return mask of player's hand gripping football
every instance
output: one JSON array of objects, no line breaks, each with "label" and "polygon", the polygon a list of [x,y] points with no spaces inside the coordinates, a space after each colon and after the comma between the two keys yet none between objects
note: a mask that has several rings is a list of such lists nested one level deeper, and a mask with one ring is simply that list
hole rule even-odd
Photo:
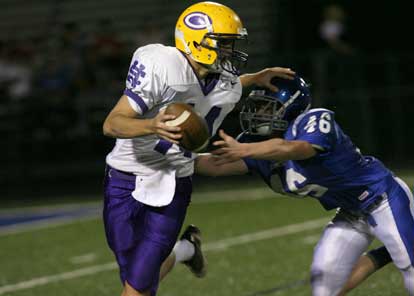
[{"label": "player's hand gripping football", "polygon": [[213,158],[216,165],[220,165],[236,161],[246,156],[246,145],[237,141],[237,140],[232,137],[228,135],[222,130],[219,130],[219,136],[223,139],[214,142],[213,145],[220,147],[217,149],[210,152],[217,157]]},{"label": "player's hand gripping football", "polygon": [[158,135],[159,137],[175,144],[179,144],[179,140],[182,136],[180,132],[181,128],[177,126],[170,126],[166,125],[166,121],[172,120],[175,119],[175,115],[165,114],[165,109],[163,109],[152,119],[151,124],[151,128],[154,134]]}]

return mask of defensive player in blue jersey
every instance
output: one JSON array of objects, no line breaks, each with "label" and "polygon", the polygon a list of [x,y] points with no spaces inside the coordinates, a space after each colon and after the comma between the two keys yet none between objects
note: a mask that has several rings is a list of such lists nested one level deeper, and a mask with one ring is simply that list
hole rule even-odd
[{"label": "defensive player in blue jersey", "polygon": [[245,101],[245,106],[240,115],[242,125],[244,132],[238,141],[220,130],[221,140],[214,143],[220,148],[213,151],[213,155],[199,158],[197,166],[199,173],[221,175],[256,171],[275,192],[301,197],[309,196],[317,199],[326,210],[339,209],[335,217],[328,225],[315,249],[311,270],[311,275],[313,295],[337,295],[346,282],[361,255],[375,238],[382,242],[391,256],[394,263],[403,275],[406,289],[414,296],[414,203],[412,194],[406,184],[389,170],[377,158],[362,155],[334,119],[335,113],[326,109],[310,109],[311,95],[305,81],[297,76],[294,80],[274,79],[273,83],[280,89],[276,92],[263,89],[254,90]]}]

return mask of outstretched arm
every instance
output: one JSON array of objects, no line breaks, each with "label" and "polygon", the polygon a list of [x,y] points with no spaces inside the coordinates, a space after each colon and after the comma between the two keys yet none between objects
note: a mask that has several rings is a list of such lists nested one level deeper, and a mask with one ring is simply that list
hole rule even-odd
[{"label": "outstretched arm", "polygon": [[311,144],[305,141],[288,141],[283,139],[277,138],[255,143],[240,143],[232,137],[228,135],[222,130],[220,130],[219,134],[222,140],[216,141],[212,144],[221,148],[213,151],[212,153],[220,158],[218,164],[228,163],[246,157],[257,159],[275,160],[279,161],[292,160],[301,160],[313,157],[318,153]]},{"label": "outstretched arm", "polygon": [[214,176],[212,177],[231,175],[238,175],[247,174],[248,170],[247,166],[243,160],[239,160],[222,164],[218,163],[218,158],[211,154],[200,154],[195,161],[195,172],[201,175]]},{"label": "outstretched arm", "polygon": [[278,90],[272,83],[271,85],[271,78],[276,77],[287,79],[291,79],[290,80],[294,78],[295,72],[289,68],[275,67],[267,68],[255,73],[244,74],[240,76],[240,80],[243,87],[248,87],[254,85],[267,88],[274,92]]}]

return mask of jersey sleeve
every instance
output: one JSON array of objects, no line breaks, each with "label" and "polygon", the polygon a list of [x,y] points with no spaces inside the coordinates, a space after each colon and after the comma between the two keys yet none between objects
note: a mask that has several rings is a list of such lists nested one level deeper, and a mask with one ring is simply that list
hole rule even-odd
[{"label": "jersey sleeve", "polygon": [[150,109],[160,101],[162,100],[162,95],[165,91],[167,87],[166,78],[166,66],[156,62],[156,58],[153,54],[149,53],[143,49],[138,49],[134,54],[132,58],[126,79],[126,87],[124,93],[126,95],[131,106],[138,114],[143,114]]},{"label": "jersey sleeve", "polygon": [[317,111],[306,113],[298,122],[295,122],[293,129],[294,140],[306,141],[313,145],[315,148],[321,152],[327,152],[333,149],[336,144],[338,140],[336,129],[336,124],[334,118],[334,114],[331,110],[321,109]]}]

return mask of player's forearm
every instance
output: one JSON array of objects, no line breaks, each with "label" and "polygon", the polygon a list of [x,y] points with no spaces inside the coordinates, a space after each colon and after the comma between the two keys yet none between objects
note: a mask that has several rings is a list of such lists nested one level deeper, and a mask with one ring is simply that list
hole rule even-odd
[{"label": "player's forearm", "polygon": [[315,155],[316,153],[315,149],[308,142],[302,141],[287,141],[283,139],[272,139],[267,141],[256,143],[252,143],[246,144],[246,157],[258,159],[275,160],[279,161],[294,160],[301,160],[309,158]]},{"label": "player's forearm", "polygon": [[213,176],[217,176],[217,169],[215,165],[210,161],[211,155],[199,155],[195,160],[195,173],[200,174],[198,175]]},{"label": "player's forearm", "polygon": [[248,168],[242,160],[236,161],[230,163],[222,164],[218,165],[214,160],[214,156],[210,154],[204,154],[206,155],[201,155],[196,158],[195,163],[195,173],[202,175],[216,177],[221,176],[236,175],[240,175],[248,173]]},{"label": "player's forearm", "polygon": [[132,138],[146,135],[154,133],[152,128],[151,119],[139,119],[128,117],[122,114],[114,114],[106,119],[103,126],[103,132],[105,136],[116,138]]}]

